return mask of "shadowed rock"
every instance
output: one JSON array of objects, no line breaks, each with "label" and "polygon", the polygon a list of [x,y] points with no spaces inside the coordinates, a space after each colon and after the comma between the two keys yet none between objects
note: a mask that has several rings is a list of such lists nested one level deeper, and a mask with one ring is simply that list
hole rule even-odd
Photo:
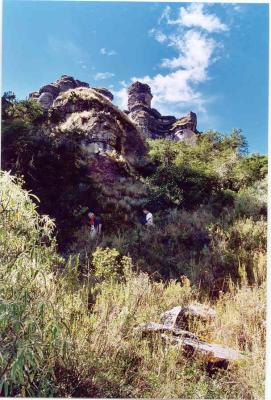
[{"label": "shadowed rock", "polygon": [[108,98],[108,99],[112,101],[114,97],[112,93],[108,90],[105,88],[93,88],[94,90]]},{"label": "shadowed rock", "polygon": [[148,322],[150,323],[144,323],[140,325],[136,328],[136,331],[144,334],[149,333],[166,333],[164,332],[170,333],[176,336],[182,336],[197,339],[197,336],[190,332],[189,331],[176,328],[163,324],[161,324],[153,322]]},{"label": "shadowed rock", "polygon": [[55,84],[50,84],[43,86],[39,91],[40,95],[42,93],[47,93],[47,92],[51,94],[52,94],[53,98],[56,98],[60,91],[59,87]]},{"label": "shadowed rock", "polygon": [[[48,92],[43,92],[38,98],[37,100],[42,107],[47,110],[50,108],[53,102],[54,98],[52,94]],[[35,99],[34,96],[33,99]]]},{"label": "shadowed rock", "polygon": [[151,106],[151,102],[152,98],[151,89],[148,85],[137,81],[137,82],[133,83],[128,89],[128,110],[131,112],[138,108],[137,107],[141,108],[145,106],[148,110]]}]

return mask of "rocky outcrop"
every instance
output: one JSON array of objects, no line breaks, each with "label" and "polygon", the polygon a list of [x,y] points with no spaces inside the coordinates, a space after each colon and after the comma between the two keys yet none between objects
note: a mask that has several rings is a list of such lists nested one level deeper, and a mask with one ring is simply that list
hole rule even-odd
[{"label": "rocky outcrop", "polygon": [[62,75],[59,79],[54,82],[41,87],[39,91],[37,92],[30,93],[29,98],[32,99],[37,100],[43,108],[47,110],[52,106],[53,102],[59,94],[68,90],[73,89],[79,87],[89,87],[88,83],[77,80],[70,76]]},{"label": "rocky outcrop", "polygon": [[93,89],[97,92],[103,95],[109,99],[111,101],[112,101],[114,97],[113,95],[108,89],[104,88],[91,88]]},{"label": "rocky outcrop", "polygon": [[155,109],[151,107],[152,94],[149,86],[140,82],[134,82],[128,89],[128,109],[127,113],[129,117],[138,127],[143,133],[147,137],[155,139],[156,138],[167,138],[176,141],[180,141],[184,140],[194,142],[197,137],[197,118],[195,113],[190,112],[184,117],[177,119],[173,116],[163,116]]},{"label": "rocky outcrop", "polygon": [[138,177],[140,171],[148,162],[145,138],[128,116],[112,103],[113,95],[106,88],[90,88],[88,84],[65,75],[53,83],[44,86],[37,92],[32,93],[30,97],[40,103],[47,111],[47,121],[45,125],[46,132],[56,140],[76,141],[82,149],[82,158],[77,162],[85,167],[86,175],[82,177],[82,188],[86,178],[90,178],[100,199],[99,210],[105,220],[113,215],[120,221],[127,219],[131,220],[133,214],[146,201],[145,194],[146,189]]},{"label": "rocky outcrop", "polygon": [[[134,82],[128,89],[128,109],[125,113],[133,124],[135,129],[137,128],[146,138],[166,138],[175,141],[185,141],[193,144],[197,139],[197,115],[191,111],[185,116],[178,119],[173,116],[163,116],[155,109],[151,107],[152,96],[151,89],[148,85],[140,82]],[[63,75],[54,82],[46,85],[39,90],[30,94],[29,98],[38,101],[41,106],[47,110],[56,108],[52,105],[56,99],[64,93],[70,90],[74,90],[80,88],[89,88],[89,84],[76,79],[70,76]],[[91,90],[102,95],[112,102],[113,100],[113,95],[107,88],[94,88]],[[90,112],[89,105],[88,108],[81,107],[80,112]],[[83,122],[89,117],[85,114],[82,117]],[[90,127],[85,123],[84,131]]]},{"label": "rocky outcrop", "polygon": [[163,323],[170,326],[179,328],[188,329],[189,323],[195,321],[195,320],[206,321],[210,320],[214,318],[216,314],[214,310],[204,305],[200,304],[190,304],[184,307],[178,306],[171,309],[161,314],[160,318]]},{"label": "rocky outcrop", "polygon": [[139,164],[144,162],[147,150],[144,137],[127,116],[127,115],[114,106],[108,97],[108,93],[94,89],[82,87],[62,92],[54,101],[49,112],[49,120],[52,127],[52,131],[54,135],[61,135],[76,132],[81,138],[81,143],[85,150],[94,154],[104,154],[109,151],[116,151],[117,154],[121,155],[130,166],[135,167]]},{"label": "rocky outcrop", "polygon": [[239,352],[235,350],[219,344],[209,343],[203,341],[196,335],[188,330],[189,326],[188,322],[196,319],[205,322],[214,318],[216,314],[214,310],[202,304],[191,304],[184,307],[181,306],[177,306],[161,314],[161,323],[150,322],[139,325],[135,330],[136,333],[144,336],[148,335],[159,334],[165,344],[179,348],[181,353],[184,351],[188,356],[192,355],[208,363],[208,368],[219,367],[227,368],[230,362],[231,363],[237,362],[243,358]]}]

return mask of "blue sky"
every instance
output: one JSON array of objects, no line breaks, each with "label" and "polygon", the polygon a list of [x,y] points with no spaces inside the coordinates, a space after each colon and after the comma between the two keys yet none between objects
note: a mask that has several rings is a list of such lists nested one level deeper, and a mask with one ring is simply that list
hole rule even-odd
[{"label": "blue sky", "polygon": [[26,98],[29,92],[35,91],[45,84],[53,81],[63,74],[71,75],[96,87],[108,87],[115,95],[114,101],[120,108],[126,108],[127,97],[126,88],[136,79],[147,83],[153,88],[153,106],[166,115],[182,116],[191,110],[198,114],[198,129],[202,131],[212,129],[228,133],[234,128],[241,128],[248,140],[250,152],[267,153],[268,119],[268,4],[217,4],[183,3],[83,2],[4,0],[3,15],[3,72],[2,91],[13,90],[19,99]]}]

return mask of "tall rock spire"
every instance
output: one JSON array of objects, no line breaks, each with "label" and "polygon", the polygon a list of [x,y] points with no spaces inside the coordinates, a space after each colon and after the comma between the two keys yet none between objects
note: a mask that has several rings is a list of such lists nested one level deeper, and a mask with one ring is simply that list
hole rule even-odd
[{"label": "tall rock spire", "polygon": [[166,138],[177,141],[185,140],[196,139],[197,128],[197,115],[191,111],[185,116],[177,119],[173,116],[163,116],[155,109],[150,107],[153,96],[149,85],[136,81],[128,89],[128,116],[137,126],[146,137],[155,138]]}]

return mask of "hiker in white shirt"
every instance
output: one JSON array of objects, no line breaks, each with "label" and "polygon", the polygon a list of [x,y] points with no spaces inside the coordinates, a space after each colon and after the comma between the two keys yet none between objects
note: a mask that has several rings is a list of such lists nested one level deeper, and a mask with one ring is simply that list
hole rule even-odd
[{"label": "hiker in white shirt", "polygon": [[152,226],[154,225],[153,220],[153,216],[151,212],[145,208],[143,210],[144,215],[145,213],[146,219],[145,225],[148,226]]}]

